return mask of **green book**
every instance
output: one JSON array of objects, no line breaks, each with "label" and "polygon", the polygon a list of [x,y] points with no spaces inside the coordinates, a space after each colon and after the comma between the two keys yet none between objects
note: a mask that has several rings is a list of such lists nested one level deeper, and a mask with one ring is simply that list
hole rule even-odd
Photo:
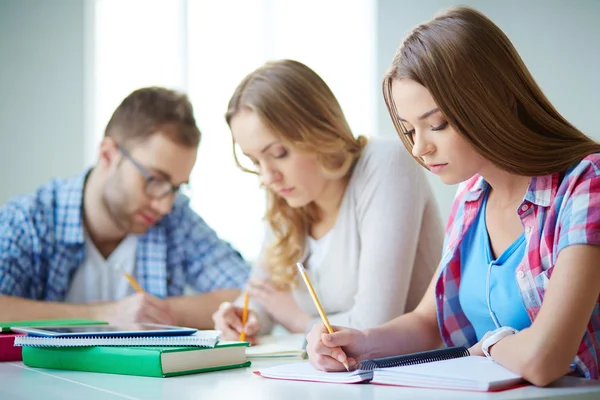
[{"label": "green book", "polygon": [[43,319],[39,320],[13,321],[0,321],[0,333],[11,332],[10,327],[32,327],[55,326],[87,325],[107,324],[108,322],[85,319]]},{"label": "green book", "polygon": [[248,342],[220,342],[213,348],[189,347],[120,347],[104,346],[82,347],[33,347],[23,346],[22,351],[23,363],[30,367],[94,372],[155,377],[166,377],[250,366],[250,362],[246,358],[245,351]]}]

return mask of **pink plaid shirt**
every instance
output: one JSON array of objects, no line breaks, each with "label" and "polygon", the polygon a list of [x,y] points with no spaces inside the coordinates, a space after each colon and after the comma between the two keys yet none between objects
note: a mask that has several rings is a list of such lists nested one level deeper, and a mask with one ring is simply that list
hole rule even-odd
[{"label": "pink plaid shirt", "polygon": [[[522,301],[531,320],[535,319],[540,309],[559,252],[567,246],[581,244],[600,245],[600,152],[588,156],[565,172],[533,178],[523,201],[518,208],[518,214],[524,227],[526,240],[526,255],[516,270],[515,278],[520,289]],[[435,290],[439,325],[442,338],[447,346],[465,345],[472,346],[477,342],[475,331],[465,315],[459,302],[459,290],[461,274],[460,248],[462,239],[477,215],[482,204],[482,194],[489,185],[481,176],[475,176],[459,186],[452,208],[447,228],[440,274],[437,279]],[[574,361],[577,372],[589,379],[599,379],[600,308],[599,295]]]}]

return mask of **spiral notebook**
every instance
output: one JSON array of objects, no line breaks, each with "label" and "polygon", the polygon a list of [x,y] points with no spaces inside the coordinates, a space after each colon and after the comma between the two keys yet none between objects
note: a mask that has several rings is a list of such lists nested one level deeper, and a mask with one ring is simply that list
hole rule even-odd
[{"label": "spiral notebook", "polygon": [[14,345],[19,346],[42,347],[78,347],[101,346],[151,346],[158,347],[162,346],[175,347],[183,347],[190,346],[212,348],[216,345],[220,338],[221,331],[211,330],[202,330],[191,335],[181,336],[133,337],[59,337],[19,336],[15,338]]},{"label": "spiral notebook", "polygon": [[369,382],[374,384],[408,386],[442,389],[448,389],[482,391],[491,391],[502,390],[517,386],[523,382],[521,377],[509,371],[503,367],[484,357],[470,356],[467,348],[462,347],[452,347],[448,348],[398,356],[366,360],[360,363],[359,369],[349,372],[325,372],[316,370],[307,362],[288,364],[259,370],[254,373],[265,378],[333,383],[354,383]]}]

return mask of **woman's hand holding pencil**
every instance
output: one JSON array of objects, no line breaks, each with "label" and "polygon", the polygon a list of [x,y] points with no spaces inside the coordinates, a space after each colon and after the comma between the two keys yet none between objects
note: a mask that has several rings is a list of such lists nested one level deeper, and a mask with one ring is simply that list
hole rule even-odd
[{"label": "woman's hand holding pencil", "polygon": [[348,371],[356,367],[359,355],[363,354],[366,347],[366,338],[363,332],[353,329],[332,327],[322,306],[304,267],[301,263],[297,263],[298,270],[306,285],[323,323],[315,325],[307,336],[307,346],[306,348],[311,364],[317,369],[328,371]]},{"label": "woman's hand holding pencil", "polygon": [[216,329],[222,332],[221,337],[225,340],[243,340],[248,342],[253,345],[257,343],[257,335],[260,328],[260,324],[256,312],[249,308],[247,310],[247,316],[245,325],[243,321],[244,313],[244,308],[229,302],[223,302],[218,309],[213,315],[213,319]]},{"label": "woman's hand holding pencil", "polygon": [[345,371],[344,361],[346,361],[350,370],[355,369],[360,361],[368,356],[367,351],[367,342],[365,334],[361,331],[354,329],[333,326],[334,333],[330,334],[327,328],[324,324],[315,324],[307,336],[307,344],[306,349],[310,362],[315,369],[332,372],[335,371]]},{"label": "woman's hand holding pencil", "polygon": [[244,300],[242,312],[242,331],[240,332],[239,339],[241,341],[246,341],[246,329],[245,331],[247,320],[248,320],[249,304],[249,293],[245,291],[244,296]]}]

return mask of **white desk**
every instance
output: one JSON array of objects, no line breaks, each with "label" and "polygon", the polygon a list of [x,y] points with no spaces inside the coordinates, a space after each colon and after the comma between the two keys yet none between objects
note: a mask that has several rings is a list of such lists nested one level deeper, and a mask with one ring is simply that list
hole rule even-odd
[{"label": "white desk", "polygon": [[492,399],[496,400],[515,399],[600,399],[600,381],[587,381],[575,378],[563,378],[559,385],[546,388],[540,388],[529,386],[496,393],[484,393],[432,390],[382,386],[366,384],[336,384],[282,381],[262,378],[252,374],[254,370],[291,361],[255,360],[250,368],[238,369],[168,378],[154,378],[119,375],[28,368],[19,362],[10,362],[0,363],[0,399],[70,400],[123,399],[242,399],[246,400],[259,399],[345,399]]}]

